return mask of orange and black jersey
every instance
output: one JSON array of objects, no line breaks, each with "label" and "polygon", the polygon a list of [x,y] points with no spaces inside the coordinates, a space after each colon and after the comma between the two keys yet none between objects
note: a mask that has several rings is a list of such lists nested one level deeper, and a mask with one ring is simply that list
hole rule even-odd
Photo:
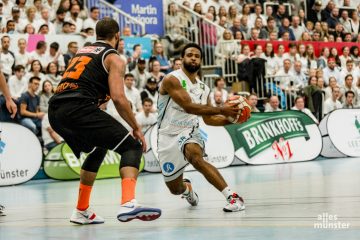
[{"label": "orange and black jersey", "polygon": [[104,65],[104,60],[107,55],[111,53],[119,54],[113,47],[106,43],[101,41],[98,41],[90,45],[79,50],[69,63],[68,67],[64,73],[61,81],[57,87],[54,95],[49,102],[72,98],[85,98],[94,100],[99,105],[109,100],[110,90],[109,92],[108,76],[108,72]]}]

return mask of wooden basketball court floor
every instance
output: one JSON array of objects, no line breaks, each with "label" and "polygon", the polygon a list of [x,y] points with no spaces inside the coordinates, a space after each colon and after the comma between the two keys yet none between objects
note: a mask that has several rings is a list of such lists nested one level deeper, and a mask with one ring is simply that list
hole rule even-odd
[{"label": "wooden basketball court floor", "polygon": [[221,210],[225,203],[223,197],[197,172],[186,173],[192,178],[194,187],[201,199],[198,207],[189,207],[186,201],[169,193],[160,174],[145,174],[139,177],[137,189],[137,197],[139,202],[162,209],[163,214],[158,220],[151,222],[144,222],[136,220],[126,223],[117,222],[116,216],[120,194],[120,179],[100,180],[96,182],[91,201],[97,213],[105,218],[106,224],[82,226],[71,224],[69,218],[76,202],[78,181],[65,182],[48,180],[31,181],[23,185],[0,188],[0,203],[6,206],[6,216],[0,216],[0,240],[17,239],[144,239],[184,240],[191,239],[265,239],[269,240],[290,239],[347,239],[360,239],[360,158],[347,158],[345,159],[330,159],[296,163],[255,166],[237,166],[220,170],[232,188],[236,189],[245,198],[246,211],[234,213],[225,213]]}]

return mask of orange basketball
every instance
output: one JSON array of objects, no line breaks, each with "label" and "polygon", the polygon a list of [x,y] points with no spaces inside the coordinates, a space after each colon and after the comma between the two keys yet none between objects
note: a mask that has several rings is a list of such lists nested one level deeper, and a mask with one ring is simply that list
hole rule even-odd
[{"label": "orange basketball", "polygon": [[228,120],[233,123],[242,123],[247,121],[251,116],[251,107],[247,99],[241,96],[235,95],[234,95],[227,100],[225,104],[232,104],[236,103],[240,109],[239,112],[239,114],[235,119],[231,117],[228,117]]}]

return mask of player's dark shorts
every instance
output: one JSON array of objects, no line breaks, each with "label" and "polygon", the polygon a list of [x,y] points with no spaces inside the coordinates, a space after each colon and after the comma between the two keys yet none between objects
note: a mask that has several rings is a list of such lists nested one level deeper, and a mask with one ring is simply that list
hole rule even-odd
[{"label": "player's dark shorts", "polygon": [[57,100],[50,103],[48,112],[50,124],[54,131],[60,135],[72,149],[75,155],[79,158],[81,152],[87,153],[92,151],[95,147],[99,147],[111,150],[116,150],[127,137],[131,137],[129,131],[120,123],[108,114],[98,108],[96,104],[90,99],[76,99]]}]

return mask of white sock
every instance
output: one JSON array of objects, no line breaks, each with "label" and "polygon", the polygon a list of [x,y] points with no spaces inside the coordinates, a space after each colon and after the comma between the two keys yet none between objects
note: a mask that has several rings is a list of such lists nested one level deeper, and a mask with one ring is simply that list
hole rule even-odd
[{"label": "white sock", "polygon": [[188,184],[185,183],[186,187],[186,190],[181,194],[183,195],[187,195],[191,192],[190,191]]},{"label": "white sock", "polygon": [[222,189],[222,193],[226,199],[228,199],[230,195],[231,196],[233,193],[233,192],[227,185],[223,191]]}]

